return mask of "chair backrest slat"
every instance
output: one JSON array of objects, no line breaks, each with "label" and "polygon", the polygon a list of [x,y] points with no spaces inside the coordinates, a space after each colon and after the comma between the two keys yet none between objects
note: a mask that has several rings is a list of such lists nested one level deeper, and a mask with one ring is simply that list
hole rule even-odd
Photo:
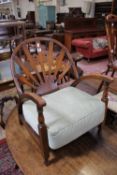
[{"label": "chair backrest slat", "polygon": [[53,44],[52,40],[49,44],[48,55],[48,59],[47,57],[48,61],[49,71],[49,75],[51,75],[51,70],[53,62]]},{"label": "chair backrest slat", "polygon": [[31,83],[23,76],[17,76],[17,77],[20,82],[21,83],[26,85],[30,87],[31,88],[36,90],[38,88]]},{"label": "chair backrest slat", "polygon": [[62,65],[62,62],[64,58],[65,53],[66,52],[62,49],[59,55],[57,56],[56,61],[56,69],[54,75],[56,77],[58,73],[59,72]]},{"label": "chair backrest slat", "polygon": [[30,63],[31,66],[36,73],[37,76],[40,82],[42,83],[43,81],[39,73],[34,61],[33,60],[32,56],[29,51],[27,47],[23,45],[23,50],[26,56],[26,58]]},{"label": "chair backrest slat", "polygon": [[40,66],[41,66],[41,70],[43,74],[44,79],[46,82],[46,75],[47,73],[45,67],[45,63],[48,62],[44,60],[46,60],[45,55],[43,52],[40,52],[37,57],[39,58]]},{"label": "chair backrest slat", "polygon": [[31,73],[29,69],[21,62],[22,61],[17,58],[19,57],[15,58],[15,60],[25,74],[30,80],[34,81],[35,84],[39,85],[39,83],[36,79]]},{"label": "chair backrest slat", "polygon": [[70,69],[70,65],[69,64],[65,64],[65,67],[61,74],[59,75],[58,80],[58,81],[62,81],[60,80],[65,79],[66,80],[64,76],[66,75],[66,74]]}]

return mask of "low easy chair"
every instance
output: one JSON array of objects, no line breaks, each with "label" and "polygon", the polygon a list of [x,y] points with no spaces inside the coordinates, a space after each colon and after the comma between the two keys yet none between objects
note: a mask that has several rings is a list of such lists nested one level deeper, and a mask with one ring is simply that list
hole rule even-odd
[{"label": "low easy chair", "polygon": [[[45,164],[49,164],[49,152],[51,149],[55,150],[64,146],[76,139],[88,131],[97,126],[101,129],[101,125],[104,121],[108,100],[107,96],[109,84],[112,82],[112,78],[108,78],[107,76],[103,76],[98,74],[94,74],[85,76],[79,79],[77,70],[74,63],[71,55],[65,46],[59,42],[53,39],[41,37],[37,38],[28,39],[19,44],[14,50],[11,59],[11,67],[12,73],[14,80],[19,96],[18,110],[20,123],[25,125],[29,132],[35,140],[39,145]],[[104,92],[102,96],[102,101],[93,96],[76,88],[76,85],[82,80],[86,79],[91,78],[102,80],[104,80]]]}]

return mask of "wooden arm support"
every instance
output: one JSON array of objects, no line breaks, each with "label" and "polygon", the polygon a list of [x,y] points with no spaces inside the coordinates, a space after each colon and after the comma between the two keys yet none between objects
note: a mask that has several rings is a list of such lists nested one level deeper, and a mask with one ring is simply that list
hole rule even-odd
[{"label": "wooden arm support", "polygon": [[108,76],[99,74],[100,73],[96,73],[94,74],[84,75],[86,76],[81,77],[78,83],[83,80],[88,79],[95,79],[100,80],[104,82],[103,84],[104,88],[103,93],[101,100],[105,103],[105,116],[106,116],[108,101],[108,91],[110,83],[114,82],[113,81],[113,78]]},{"label": "wooden arm support", "polygon": [[20,96],[19,101],[19,103],[22,103],[27,100],[31,100],[34,101],[39,109],[44,107],[46,104],[45,100],[40,96],[35,94],[36,93],[30,93],[32,92],[28,93],[24,93],[24,94]]},{"label": "wooden arm support", "polygon": [[79,79],[74,82],[72,86],[77,86],[81,81],[89,79],[95,79],[105,82],[103,83],[107,83],[109,87],[110,83],[114,82],[113,81],[113,78],[106,75],[104,75],[97,73],[91,73],[93,74],[89,74],[81,76]]},{"label": "wooden arm support", "polygon": [[81,77],[80,78],[78,83],[83,80],[88,79],[94,79],[101,80],[109,84],[112,83],[113,79],[113,78],[108,76],[97,73],[91,73],[93,74],[88,74]]},{"label": "wooden arm support", "polygon": [[22,121],[21,119],[23,118],[23,114],[22,107],[23,103],[28,100],[32,100],[37,106],[38,118],[38,124],[39,122],[38,126],[40,142],[40,146],[42,151],[42,155],[44,159],[45,164],[48,164],[49,150],[48,142],[47,131],[47,126],[46,128],[43,112],[43,108],[46,104],[45,100],[40,96],[37,95],[33,93],[26,93],[22,95],[21,95],[19,99],[18,107],[19,113],[19,120],[22,125]]},{"label": "wooden arm support", "polygon": [[108,100],[108,90],[110,83],[114,82],[113,81],[113,78],[105,75],[102,75],[98,73],[91,73],[93,74],[88,74],[81,77],[80,78],[77,82],[75,82],[73,86],[75,86],[81,82],[82,80],[89,79],[95,79],[105,82],[103,83],[104,87],[104,91],[102,97],[101,101],[102,99],[103,103],[104,101],[107,108]]},{"label": "wooden arm support", "polygon": [[110,83],[114,82],[113,81],[113,78],[105,75],[102,75],[98,73],[91,73],[93,74],[89,74],[81,77],[77,83],[77,84],[81,82],[82,80],[89,79],[96,79],[102,81],[103,83],[104,88],[101,100],[105,103],[105,115],[106,117],[108,102],[108,91]]},{"label": "wooden arm support", "polygon": [[20,122],[22,123],[21,119],[23,116],[22,106],[25,101],[30,100],[31,100],[36,104],[37,108],[38,116],[38,120],[40,124],[44,124],[45,126],[43,112],[43,108],[46,104],[45,100],[40,96],[37,95],[33,93],[26,93],[22,95],[19,97],[18,105],[19,117]]}]

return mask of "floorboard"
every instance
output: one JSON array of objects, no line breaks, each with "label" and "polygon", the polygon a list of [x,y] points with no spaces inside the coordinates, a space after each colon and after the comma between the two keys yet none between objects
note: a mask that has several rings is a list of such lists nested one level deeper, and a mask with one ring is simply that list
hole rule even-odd
[{"label": "floorboard", "polygon": [[17,110],[16,108],[11,114],[8,120],[6,130],[6,134],[9,147],[12,153],[14,158],[22,171],[23,171],[25,175],[58,175],[117,175],[117,130],[113,130],[105,126],[102,131],[102,135],[99,137],[97,134],[97,128],[95,128],[68,145],[60,149],[55,151],[51,151],[50,162],[51,162],[49,166],[45,166],[42,161],[42,159],[38,145],[34,141],[23,126],[20,126],[17,117]]}]

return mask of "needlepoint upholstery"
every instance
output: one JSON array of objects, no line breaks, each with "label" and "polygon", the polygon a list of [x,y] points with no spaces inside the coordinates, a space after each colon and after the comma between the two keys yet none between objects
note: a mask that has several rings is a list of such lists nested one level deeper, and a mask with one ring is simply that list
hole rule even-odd
[{"label": "needlepoint upholstery", "polygon": [[[45,117],[45,122],[47,127],[48,133],[48,139],[50,148],[55,149],[59,148],[69,143],[88,131],[104,121],[105,106],[104,103],[96,98],[96,97],[90,95],[85,92],[84,92],[73,87],[68,87],[63,89],[62,89],[51,94],[50,94],[43,96],[47,104],[44,108],[43,112]],[[24,117],[26,121],[33,129],[37,134],[39,134],[38,125],[38,114],[35,103],[30,100],[29,100],[23,104],[23,111]]]}]

